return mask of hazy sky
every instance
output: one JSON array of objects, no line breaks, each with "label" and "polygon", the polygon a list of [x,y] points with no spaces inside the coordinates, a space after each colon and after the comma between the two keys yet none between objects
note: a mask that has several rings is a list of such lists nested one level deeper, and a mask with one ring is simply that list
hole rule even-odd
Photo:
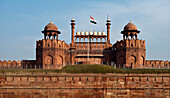
[{"label": "hazy sky", "polygon": [[[62,33],[59,37],[60,40],[65,40],[68,44],[71,42],[70,21],[74,16],[76,23],[76,31],[89,31],[92,26],[92,30],[101,31],[106,31],[106,19],[108,14],[111,20],[111,43],[114,44],[117,40],[121,40],[122,36],[120,33],[123,29],[126,24],[131,20],[138,28],[142,32],[138,35],[140,39],[146,40],[146,59],[151,60],[170,60],[170,0],[0,0],[0,60],[14,60],[31,59],[35,59],[36,47],[36,40],[39,40],[43,38],[43,34],[41,32],[48,23],[52,20],[53,22],[58,28]],[[97,21],[98,25],[91,25],[89,21],[91,15]]]}]

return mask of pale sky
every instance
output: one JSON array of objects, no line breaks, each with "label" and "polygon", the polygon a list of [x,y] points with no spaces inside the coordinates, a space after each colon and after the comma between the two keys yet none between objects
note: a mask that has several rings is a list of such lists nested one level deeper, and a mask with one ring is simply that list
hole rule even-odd
[{"label": "pale sky", "polygon": [[[111,34],[110,40],[113,45],[117,40],[121,40],[122,36],[120,33],[123,29],[126,24],[131,20],[138,28],[141,31],[138,38],[146,41],[146,60],[170,60],[170,7],[170,0],[0,0],[0,35],[0,60],[11,60],[36,59],[36,40],[40,40],[43,39],[43,35],[41,32],[48,23],[52,20],[61,32],[61,34],[59,37],[60,40],[65,40],[68,45],[71,41],[70,21],[73,17],[76,22],[76,31],[90,31],[90,27],[94,31],[106,31],[106,19],[108,14],[111,21]],[[91,15],[97,21],[97,25],[91,25],[89,21]]]}]

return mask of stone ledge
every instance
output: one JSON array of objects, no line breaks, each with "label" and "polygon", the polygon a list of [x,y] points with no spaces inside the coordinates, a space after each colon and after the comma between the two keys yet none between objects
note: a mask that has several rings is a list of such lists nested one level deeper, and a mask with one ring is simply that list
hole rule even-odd
[{"label": "stone ledge", "polygon": [[96,87],[83,87],[79,88],[81,87],[75,87],[77,88],[73,87],[68,88],[66,87],[0,87],[0,89],[125,89],[134,90],[138,90],[151,89],[165,89],[170,90],[170,88],[120,88],[122,87],[118,88],[110,88]]}]

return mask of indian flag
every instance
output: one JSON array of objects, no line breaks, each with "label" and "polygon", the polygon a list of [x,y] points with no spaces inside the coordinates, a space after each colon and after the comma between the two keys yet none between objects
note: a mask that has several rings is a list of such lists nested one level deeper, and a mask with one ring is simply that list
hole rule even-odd
[{"label": "indian flag", "polygon": [[94,24],[98,24],[97,23],[94,19],[94,18],[90,16],[90,22]]}]

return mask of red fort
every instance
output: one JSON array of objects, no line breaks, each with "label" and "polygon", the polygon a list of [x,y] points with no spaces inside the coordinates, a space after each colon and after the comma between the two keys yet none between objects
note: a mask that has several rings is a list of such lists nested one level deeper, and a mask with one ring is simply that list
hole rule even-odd
[{"label": "red fort", "polygon": [[81,64],[95,64],[112,65],[119,68],[134,68],[132,69],[141,68],[169,68],[170,64],[170,62],[168,61],[156,60],[146,60],[146,52],[145,41],[141,39],[137,39],[140,32],[137,27],[136,25],[135,25],[131,22],[128,23],[121,32],[123,38],[115,43],[110,43],[110,33],[111,33],[110,29],[111,23],[110,19],[106,19],[106,32],[102,31],[83,31],[79,32],[79,31],[75,32],[75,27],[76,23],[74,19],[72,19],[70,24],[71,26],[71,43],[69,44],[65,43],[67,42],[59,40],[59,35],[63,33],[59,31],[57,26],[51,22],[45,26],[44,31],[43,29],[42,33],[45,37],[41,40],[37,40],[36,43],[36,60],[9,61],[3,60],[5,61],[0,61],[0,67],[3,68],[36,68],[34,67],[45,69],[61,69],[63,66]]}]

